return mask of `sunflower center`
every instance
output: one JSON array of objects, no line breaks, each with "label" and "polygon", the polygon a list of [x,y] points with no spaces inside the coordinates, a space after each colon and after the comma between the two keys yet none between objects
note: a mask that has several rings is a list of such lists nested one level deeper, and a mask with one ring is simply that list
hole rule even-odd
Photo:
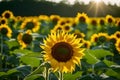
[{"label": "sunflower center", "polygon": [[108,20],[109,23],[112,23],[113,20],[110,18]]},{"label": "sunflower center", "polygon": [[6,35],[8,32],[7,28],[3,28],[0,30],[1,34]]},{"label": "sunflower center", "polygon": [[1,20],[1,24],[5,24],[7,22],[5,20]]},{"label": "sunflower center", "polygon": [[69,19],[68,21],[67,19],[66,23],[70,23]]},{"label": "sunflower center", "polygon": [[63,25],[66,23],[64,22],[59,23],[62,25]]},{"label": "sunflower center", "polygon": [[118,26],[120,26],[120,22],[119,20]]},{"label": "sunflower center", "polygon": [[97,25],[97,22],[94,20],[90,23],[95,26]]},{"label": "sunflower center", "polygon": [[51,53],[54,59],[55,58],[57,61],[62,62],[66,62],[72,58],[73,54],[72,46],[65,42],[58,42],[60,43],[56,43],[52,48],[52,52]]},{"label": "sunflower center", "polygon": [[120,38],[120,34],[116,34],[117,37]]},{"label": "sunflower center", "polygon": [[120,44],[119,42],[118,48],[120,48]]},{"label": "sunflower center", "polygon": [[26,25],[27,29],[33,29],[34,27],[34,23],[32,22],[28,22]]},{"label": "sunflower center", "polygon": [[104,23],[105,25],[104,20],[100,20],[100,25],[104,25]]},{"label": "sunflower center", "polygon": [[98,38],[96,36],[94,40],[96,43],[98,40]]},{"label": "sunflower center", "polygon": [[80,22],[85,22],[85,17],[81,16],[79,19]]},{"label": "sunflower center", "polygon": [[26,44],[30,44],[32,41],[32,36],[28,34],[24,34],[22,38],[22,41]]},{"label": "sunflower center", "polygon": [[57,23],[59,19],[57,18],[53,18],[53,22],[56,23]]},{"label": "sunflower center", "polygon": [[5,16],[5,18],[10,18],[10,14],[8,13],[6,13]]},{"label": "sunflower center", "polygon": [[65,26],[65,30],[69,30],[71,28],[69,26]]},{"label": "sunflower center", "polygon": [[88,44],[86,43],[84,43],[84,47],[87,48],[88,48]]},{"label": "sunflower center", "polygon": [[106,37],[104,36],[100,36],[99,39],[99,41],[104,42],[106,41]]}]

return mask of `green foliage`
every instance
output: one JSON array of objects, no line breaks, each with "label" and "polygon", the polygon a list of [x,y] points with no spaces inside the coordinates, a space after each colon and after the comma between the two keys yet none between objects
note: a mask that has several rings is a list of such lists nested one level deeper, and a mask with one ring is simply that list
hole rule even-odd
[{"label": "green foliage", "polygon": [[[26,43],[27,47],[23,49],[22,49],[20,44],[17,38],[18,38],[18,33],[25,33],[25,31],[20,29],[20,27],[22,23],[22,21],[15,22],[15,24],[13,20],[8,20],[8,24],[5,24],[10,26],[12,30],[12,36],[10,39],[5,36],[2,36],[0,33],[0,80],[60,80],[61,76],[61,72],[57,71],[55,73],[52,69],[52,67],[49,62],[45,62],[44,58],[43,58],[45,53],[44,52],[40,46],[43,45],[43,39],[45,39],[45,38],[50,32],[57,24],[57,23],[52,22],[49,18],[49,20],[38,21],[41,25],[40,24],[40,29],[36,32],[31,33],[31,36],[34,38],[30,41],[32,41],[29,45],[27,44]],[[92,44],[92,42],[89,48],[86,48],[84,43],[82,47],[83,48],[85,48],[84,54],[85,54],[83,58],[80,60],[81,64],[75,66],[75,70],[73,72],[69,73],[63,73],[63,76],[62,76],[64,80],[119,80],[120,78],[120,55],[116,48],[115,43],[108,41],[104,39],[101,39],[99,43],[99,41]],[[74,33],[75,30],[78,30],[86,35],[83,42],[81,42],[82,44],[85,40],[89,42],[92,34],[102,32],[102,31],[109,34],[109,37],[116,32],[118,28],[115,25],[115,24],[111,26],[106,24],[105,29],[103,28],[105,30],[100,30],[101,28],[97,29],[99,28],[96,26],[93,27],[93,26],[87,23],[79,23],[73,28],[72,26],[73,32],[72,31],[69,33]],[[61,7],[63,7],[63,4],[61,4]],[[78,60],[74,60],[73,62],[77,61]],[[62,20],[64,18],[63,16]],[[65,48],[67,48],[66,45]],[[64,51],[63,49],[62,52]],[[72,49],[71,52],[73,51]]]},{"label": "green foliage", "polygon": [[78,72],[72,74],[70,73],[64,74],[64,80],[75,80],[80,78],[82,74],[82,71],[78,71]]},{"label": "green foliage", "polygon": [[100,61],[100,59],[104,58],[109,55],[114,56],[112,55],[114,54],[109,51],[102,49],[97,49],[93,50],[86,50],[85,53],[85,57],[86,61],[90,64],[95,64]]},{"label": "green foliage", "polygon": [[25,80],[45,80],[43,76],[40,74],[34,74],[36,75],[32,75],[24,79]]}]

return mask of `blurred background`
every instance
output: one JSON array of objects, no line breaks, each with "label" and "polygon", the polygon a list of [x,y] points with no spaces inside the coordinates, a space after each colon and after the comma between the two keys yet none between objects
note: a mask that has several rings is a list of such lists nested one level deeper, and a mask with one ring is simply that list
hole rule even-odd
[{"label": "blurred background", "polygon": [[2,14],[5,10],[9,10],[13,12],[15,16],[38,16],[42,14],[47,15],[55,14],[66,17],[75,17],[78,12],[83,12],[87,13],[89,17],[104,17],[108,14],[109,14],[115,17],[120,17],[120,0],[103,0],[105,1],[101,0],[0,0],[0,14]]}]

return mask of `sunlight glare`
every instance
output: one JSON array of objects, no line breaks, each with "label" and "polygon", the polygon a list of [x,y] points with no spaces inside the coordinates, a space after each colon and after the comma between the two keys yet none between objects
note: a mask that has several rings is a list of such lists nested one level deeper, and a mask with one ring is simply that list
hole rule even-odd
[{"label": "sunlight glare", "polygon": [[[116,5],[120,6],[120,0],[76,0],[76,1],[80,2],[84,2],[84,4],[89,4],[90,1],[94,1],[97,5],[101,2],[103,1],[106,5],[111,4],[111,5],[118,4]],[[66,1],[67,3],[74,4],[75,0],[46,0],[46,1],[50,1],[58,3],[62,1]],[[0,1],[1,1],[2,0],[0,0]]]},{"label": "sunlight glare", "polygon": [[101,2],[101,0],[93,0],[97,3]]}]

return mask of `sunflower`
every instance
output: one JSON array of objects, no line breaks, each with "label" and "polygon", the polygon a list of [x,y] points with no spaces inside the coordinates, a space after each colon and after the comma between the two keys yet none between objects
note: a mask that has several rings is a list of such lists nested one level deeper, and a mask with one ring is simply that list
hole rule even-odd
[{"label": "sunflower", "polygon": [[98,21],[98,23],[100,26],[104,26],[106,23],[105,19],[104,18],[100,18]]},{"label": "sunflower", "polygon": [[71,24],[67,23],[64,25],[63,26],[63,31],[68,32],[72,31],[72,27]]},{"label": "sunflower", "polygon": [[39,15],[39,20],[42,21],[49,21],[51,19],[46,15]]},{"label": "sunflower", "polygon": [[55,32],[59,30],[63,30],[63,26],[62,26],[58,24],[56,25],[55,26],[53,30],[54,32],[55,30]]},{"label": "sunflower", "polygon": [[13,16],[14,16],[12,11],[7,10],[2,13],[2,17],[5,17],[6,19],[13,18]]},{"label": "sunflower", "polygon": [[75,30],[74,35],[76,35],[78,39],[79,38],[84,38],[85,36],[86,35],[78,30]]},{"label": "sunflower", "polygon": [[98,20],[95,18],[91,18],[90,20],[90,24],[93,26],[97,26],[98,24]]},{"label": "sunflower", "polygon": [[22,21],[23,17],[19,16],[14,17],[16,18],[16,21]]},{"label": "sunflower", "polygon": [[75,37],[74,34],[69,34],[62,31],[58,31],[60,32],[51,32],[51,33],[47,38],[43,40],[44,44],[45,45],[41,45],[41,47],[44,51],[45,55],[44,53],[44,59],[45,61],[50,63],[53,70],[53,71],[57,71],[58,70],[62,72],[71,72],[75,70],[75,66],[76,64],[80,64],[80,58],[81,60],[84,55],[83,51],[85,50],[83,48],[79,48],[82,46],[82,43],[80,43],[80,39],[76,39],[76,35]]},{"label": "sunflower", "polygon": [[80,23],[87,23],[88,22],[88,18],[87,14],[84,13],[80,14],[82,13],[78,13],[75,19],[75,21],[77,24]]},{"label": "sunflower", "polygon": [[109,38],[109,42],[110,41],[114,43],[116,43],[116,42],[118,38],[113,34],[113,36],[112,34]]},{"label": "sunflower", "polygon": [[50,18],[53,23],[57,23],[59,21],[60,17],[59,15],[51,15]]},{"label": "sunflower", "polygon": [[115,19],[112,17],[114,16],[108,15],[104,18],[106,19],[106,23],[112,25],[115,23]]},{"label": "sunflower", "polygon": [[120,19],[116,22],[116,26],[120,28]]},{"label": "sunflower", "polygon": [[89,41],[84,40],[83,44],[83,48],[84,47],[89,49],[91,45],[91,42]]},{"label": "sunflower", "polygon": [[0,20],[0,24],[7,24],[8,22],[6,18],[2,17]]},{"label": "sunflower", "polygon": [[14,24],[18,21],[17,20],[16,17],[11,18],[13,19],[9,19],[9,23]]},{"label": "sunflower", "polygon": [[119,53],[120,51],[120,39],[118,39],[115,45],[117,50],[118,50]]},{"label": "sunflower", "polygon": [[101,33],[103,32],[99,33],[98,34],[98,38],[100,42],[104,42],[109,40],[109,35],[106,33]]},{"label": "sunflower", "polygon": [[114,17],[115,21],[115,23],[120,20],[120,18],[118,17]]},{"label": "sunflower", "polygon": [[24,33],[19,33],[18,38],[17,36],[18,41],[22,47],[22,49],[26,48],[30,43],[31,45],[31,43],[33,39],[32,34],[31,36],[31,32],[32,31],[28,30]]},{"label": "sunflower", "polygon": [[71,17],[67,17],[66,19],[66,23],[73,24],[71,23],[75,20]]},{"label": "sunflower", "polygon": [[28,18],[26,19],[25,17],[25,19],[21,25],[21,29],[25,29],[28,30],[29,29],[33,31],[34,32],[38,31],[40,27],[40,22],[35,18]]},{"label": "sunflower", "polygon": [[120,38],[120,31],[117,31],[113,34],[118,38]]},{"label": "sunflower", "polygon": [[72,27],[75,28],[76,28],[77,24],[74,20],[72,23]]},{"label": "sunflower", "polygon": [[94,43],[98,42],[98,37],[99,39],[98,34],[94,34],[91,36],[91,40],[90,38],[91,43],[93,43],[96,42]]},{"label": "sunflower", "polygon": [[0,32],[1,34],[6,36],[10,38],[12,35],[12,31],[9,27],[9,26],[5,24],[1,24],[3,25],[0,25]]},{"label": "sunflower", "polygon": [[78,38],[80,39],[80,43],[84,43],[85,40],[82,38]]},{"label": "sunflower", "polygon": [[66,24],[66,19],[64,18],[60,18],[60,19],[57,24],[61,25],[62,26]]}]

